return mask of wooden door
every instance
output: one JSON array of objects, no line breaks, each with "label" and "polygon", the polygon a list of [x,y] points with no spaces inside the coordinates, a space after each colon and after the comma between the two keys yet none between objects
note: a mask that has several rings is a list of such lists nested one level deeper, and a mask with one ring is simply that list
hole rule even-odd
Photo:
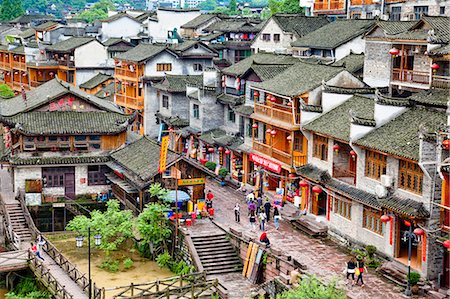
[{"label": "wooden door", "polygon": [[317,195],[313,193],[312,198],[312,206],[311,210],[312,214],[317,215],[318,215],[319,209],[318,203],[319,199],[318,201],[318,197]]},{"label": "wooden door", "polygon": [[66,197],[71,199],[75,199],[75,174],[72,172],[68,172],[70,173],[65,173],[64,177],[64,181],[65,195]]},{"label": "wooden door", "polygon": [[446,288],[450,288],[450,253],[447,249],[444,253],[443,275],[443,277],[442,286]]}]

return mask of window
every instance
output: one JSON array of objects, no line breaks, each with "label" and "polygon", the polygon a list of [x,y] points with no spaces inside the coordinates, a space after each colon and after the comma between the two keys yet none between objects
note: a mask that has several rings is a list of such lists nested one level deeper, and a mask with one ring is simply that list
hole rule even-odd
[{"label": "window", "polygon": [[360,19],[361,18],[361,14],[359,13],[353,13],[352,16],[353,19]]},{"label": "window", "polygon": [[44,187],[63,187],[64,185],[64,175],[67,170],[66,168],[42,168],[42,177],[44,181]]},{"label": "window", "polygon": [[365,228],[371,231],[380,235],[384,234],[383,233],[383,228],[382,221],[379,219],[382,215],[382,213],[378,211],[373,210],[366,208],[364,208],[363,213],[363,228]]},{"label": "window", "polygon": [[274,42],[280,42],[280,34],[274,34]]},{"label": "window", "polygon": [[422,15],[427,15],[428,13],[428,6],[414,6],[415,21],[420,19]]},{"label": "window", "polygon": [[366,15],[366,19],[373,19],[373,13],[371,12],[367,12]]},{"label": "window", "polygon": [[193,104],[193,117],[197,119],[199,119],[199,105],[197,104]]},{"label": "window", "polygon": [[387,174],[386,173],[386,155],[385,155],[371,151],[367,150],[369,151],[366,151],[366,161],[365,165],[366,169],[365,172],[367,177],[373,178],[379,180],[381,175]]},{"label": "window", "polygon": [[422,194],[423,173],[418,164],[410,162],[403,160],[399,160],[399,180],[398,187],[418,194]]},{"label": "window", "polygon": [[328,138],[316,135],[314,135],[313,148],[314,146],[313,155],[313,156],[322,160],[327,161],[328,151]]},{"label": "window", "polygon": [[270,41],[270,34],[262,34],[262,40],[265,41]]},{"label": "window", "polygon": [[202,71],[203,69],[203,68],[202,64],[196,63],[194,63],[193,66],[194,71]]},{"label": "window", "polygon": [[103,165],[90,165],[92,166],[88,166],[88,184],[89,186],[94,185],[105,185],[106,183],[106,178],[105,173],[108,172],[108,167],[107,167]]},{"label": "window", "polygon": [[79,135],[74,137],[74,146],[76,150],[86,150],[88,149],[87,136],[81,135]]},{"label": "window", "polygon": [[172,64],[170,63],[158,63],[156,67],[157,71],[172,71]]},{"label": "window", "polygon": [[100,149],[101,147],[101,136],[99,135],[91,135],[93,136],[89,136],[89,148],[92,149]]},{"label": "window", "polygon": [[[248,123],[247,124],[246,133],[246,137],[247,137],[251,138],[252,136],[253,126],[252,128],[253,123],[253,119],[249,119]],[[254,130],[257,131],[257,129]]]},{"label": "window", "polygon": [[441,6],[440,9],[440,15],[445,15],[445,6]]},{"label": "window", "polygon": [[400,21],[401,19],[401,6],[397,6],[399,7],[391,7],[391,11],[390,18],[391,21]]},{"label": "window", "polygon": [[168,109],[169,107],[169,97],[166,95],[162,95],[162,107]]},{"label": "window", "polygon": [[228,121],[233,122],[231,123],[235,123],[235,120],[236,116],[234,112],[231,108],[228,108]]},{"label": "window", "polygon": [[338,214],[343,217],[348,219],[351,220],[351,202],[346,200],[337,198],[335,196],[334,201],[334,213]]},{"label": "window", "polygon": [[251,50],[236,50],[235,53],[235,62],[238,62],[252,55],[252,54]]},{"label": "window", "polygon": [[245,135],[245,121],[243,116],[239,116],[239,132],[240,136],[244,137]]}]

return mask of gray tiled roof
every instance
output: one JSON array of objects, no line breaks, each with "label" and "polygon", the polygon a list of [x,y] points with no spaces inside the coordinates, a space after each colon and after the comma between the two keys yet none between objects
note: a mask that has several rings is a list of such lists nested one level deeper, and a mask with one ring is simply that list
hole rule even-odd
[{"label": "gray tiled roof", "polygon": [[259,83],[254,83],[253,87],[277,94],[290,97],[300,95],[313,89],[321,85],[323,80],[327,81],[336,76],[336,75],[344,70],[344,68],[303,62],[299,61],[294,65],[272,79]]},{"label": "gray tiled roof", "polygon": [[349,114],[350,109],[359,118],[373,120],[374,114],[374,99],[357,95],[355,95],[342,104],[304,125],[303,129],[310,131],[315,132],[337,139],[344,141],[350,141],[350,130],[351,120]]},{"label": "gray tiled roof", "polygon": [[109,101],[114,102],[115,84],[116,83],[112,82],[106,86],[98,91],[95,95],[96,97]]},{"label": "gray tiled roof", "polygon": [[26,93],[27,99],[26,104],[23,100],[22,96],[20,95],[8,100],[0,101],[0,115],[5,116],[5,117],[32,110],[60,97],[66,94],[73,94],[98,107],[103,110],[119,113],[123,112],[111,102],[100,99],[81,90],[80,89],[58,79],[54,79]]},{"label": "gray tiled roof", "polygon": [[177,116],[173,116],[167,117],[163,115],[160,113],[156,113],[156,116],[165,122],[167,125],[177,127],[185,127],[189,125],[189,120],[185,119],[183,119]]},{"label": "gray tiled roof", "polygon": [[162,45],[148,44],[139,44],[139,45],[123,53],[118,54],[115,58],[125,60],[127,61],[142,62],[149,59],[166,50],[166,46]]},{"label": "gray tiled roof", "polygon": [[19,36],[25,38],[25,39],[35,36],[35,31],[36,33],[35,29],[31,28],[29,28],[23,31],[23,32],[19,34]]},{"label": "gray tiled roof", "polygon": [[301,14],[280,14],[276,14],[271,17],[280,27],[284,32],[289,32],[294,34],[298,37],[301,37],[316,30],[325,25],[329,23],[328,19],[322,16],[318,17],[311,17],[305,16]]},{"label": "gray tiled roof", "polygon": [[419,127],[424,126],[428,132],[436,132],[439,128],[447,123],[447,118],[445,112],[441,112],[436,110],[421,108],[412,108],[390,121],[357,140],[354,143],[364,147],[377,150],[385,153],[402,157],[416,161],[419,161]]},{"label": "gray tiled roof", "polygon": [[25,14],[23,15],[22,15],[13,19],[14,20],[9,21],[9,23],[30,23],[34,20],[43,19],[54,19],[55,17],[51,15],[33,14]]},{"label": "gray tiled roof", "polygon": [[292,65],[259,65],[255,64],[251,66],[251,70],[253,70],[258,77],[263,81],[265,81],[271,79],[280,74],[290,67]]},{"label": "gray tiled roof", "polygon": [[356,20],[338,20],[328,24],[291,43],[292,46],[297,47],[304,47],[318,49],[334,49],[343,44],[367,32],[376,22],[372,20]]},{"label": "gray tiled roof", "polygon": [[59,111],[53,111],[51,112],[30,112],[22,113],[9,117],[0,117],[1,122],[9,124],[11,127],[15,127],[26,135],[45,135],[54,134],[58,135],[73,134],[115,134],[126,130],[129,122],[134,117],[131,115],[127,115],[111,112],[99,112],[95,111],[89,112]]},{"label": "gray tiled roof", "polygon": [[217,18],[217,15],[215,14],[202,14],[200,15],[186,23],[181,26],[180,27],[180,28],[191,29],[195,29],[204,24],[215,18]]},{"label": "gray tiled roof", "polygon": [[87,81],[79,85],[80,88],[91,89],[92,89],[105,82],[114,78],[111,76],[103,73],[99,73]]},{"label": "gray tiled roof", "polygon": [[223,104],[228,105],[235,106],[241,104],[243,104],[245,99],[244,100],[244,96],[235,96],[222,93],[223,94],[218,95],[217,97],[217,101]]},{"label": "gray tiled roof", "polygon": [[450,54],[450,44],[448,44],[441,47],[434,49],[430,51],[429,50],[429,55],[446,55]]},{"label": "gray tiled roof", "polygon": [[[148,181],[154,177],[158,172],[159,165],[160,145],[155,141],[145,136],[138,140],[114,152],[110,155],[114,161],[124,167],[141,180],[144,181]],[[169,150],[167,156],[167,164],[170,164],[179,159],[179,155]]]},{"label": "gray tiled roof", "polygon": [[450,99],[450,94],[449,90],[445,89],[429,89],[431,90],[426,90],[413,94],[410,98],[413,102],[419,103],[423,105],[439,107],[443,108],[447,108],[447,103]]},{"label": "gray tiled roof", "polygon": [[375,24],[379,27],[388,35],[398,34],[399,33],[404,32],[411,28],[411,27],[417,23],[417,21],[379,21]]},{"label": "gray tiled roof", "polygon": [[363,69],[364,65],[364,53],[358,54],[351,53],[343,58],[335,62],[334,65],[339,66],[343,66],[351,73],[355,73]]},{"label": "gray tiled roof", "polygon": [[105,163],[109,161],[109,157],[105,156],[96,156],[90,155],[88,156],[73,156],[51,157],[42,157],[22,158],[17,156],[9,158],[10,163],[14,165],[49,165],[82,164],[101,164]]},{"label": "gray tiled roof", "polygon": [[254,107],[252,106],[247,105],[243,104],[244,105],[239,105],[235,106],[232,108],[234,112],[245,116],[250,116],[254,111]]},{"label": "gray tiled roof", "polygon": [[72,37],[68,39],[63,41],[59,42],[47,47],[47,50],[57,52],[70,52],[75,49],[88,43],[95,40],[95,38],[91,37]]},{"label": "gray tiled roof", "polygon": [[135,18],[128,14],[123,12],[119,12],[111,16],[106,19],[101,20],[101,22],[105,22],[110,23],[108,22],[113,22],[122,18],[122,17],[126,17],[137,22],[139,22],[139,21],[135,19]]},{"label": "gray tiled roof", "polygon": [[216,22],[204,29],[204,31],[209,32],[214,32],[218,31],[223,32],[234,32],[251,33],[255,33],[259,32],[262,28],[264,24],[264,22],[257,24],[251,23],[244,19],[227,19]]},{"label": "gray tiled roof", "polygon": [[[421,22],[422,21],[429,24],[430,26],[434,31],[434,38],[433,42],[448,43],[450,42],[450,17],[444,16],[424,16],[421,18]],[[415,25],[418,26],[419,24]]]},{"label": "gray tiled roof", "polygon": [[58,25],[59,25],[59,23],[52,21],[49,21],[45,22],[39,25],[33,27],[34,29],[39,31],[43,31],[53,26]]},{"label": "gray tiled roof", "polygon": [[186,85],[200,86],[203,81],[203,75],[174,75],[166,74],[165,79],[161,82],[152,85],[157,89],[164,90],[170,92],[186,92]]}]

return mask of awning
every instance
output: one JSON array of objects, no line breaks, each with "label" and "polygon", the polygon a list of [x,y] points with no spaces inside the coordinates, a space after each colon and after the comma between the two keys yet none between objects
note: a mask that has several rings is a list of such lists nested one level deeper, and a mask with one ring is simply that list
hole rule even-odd
[{"label": "awning", "polygon": [[171,190],[168,192],[167,199],[169,201],[175,203],[176,201],[181,202],[185,202],[190,200],[190,198],[189,194],[183,191],[179,190]]},{"label": "awning", "polygon": [[126,192],[129,193],[138,193],[139,191],[128,183],[122,179],[118,177],[115,173],[108,173],[104,175],[113,183],[117,185]]}]

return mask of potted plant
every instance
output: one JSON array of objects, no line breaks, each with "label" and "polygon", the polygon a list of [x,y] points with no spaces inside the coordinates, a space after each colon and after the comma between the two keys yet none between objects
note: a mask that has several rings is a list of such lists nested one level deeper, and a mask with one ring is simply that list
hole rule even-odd
[{"label": "potted plant", "polygon": [[408,279],[411,285],[411,292],[414,294],[418,294],[419,292],[419,288],[418,283],[420,279],[420,274],[417,272],[412,272],[408,275]]}]

